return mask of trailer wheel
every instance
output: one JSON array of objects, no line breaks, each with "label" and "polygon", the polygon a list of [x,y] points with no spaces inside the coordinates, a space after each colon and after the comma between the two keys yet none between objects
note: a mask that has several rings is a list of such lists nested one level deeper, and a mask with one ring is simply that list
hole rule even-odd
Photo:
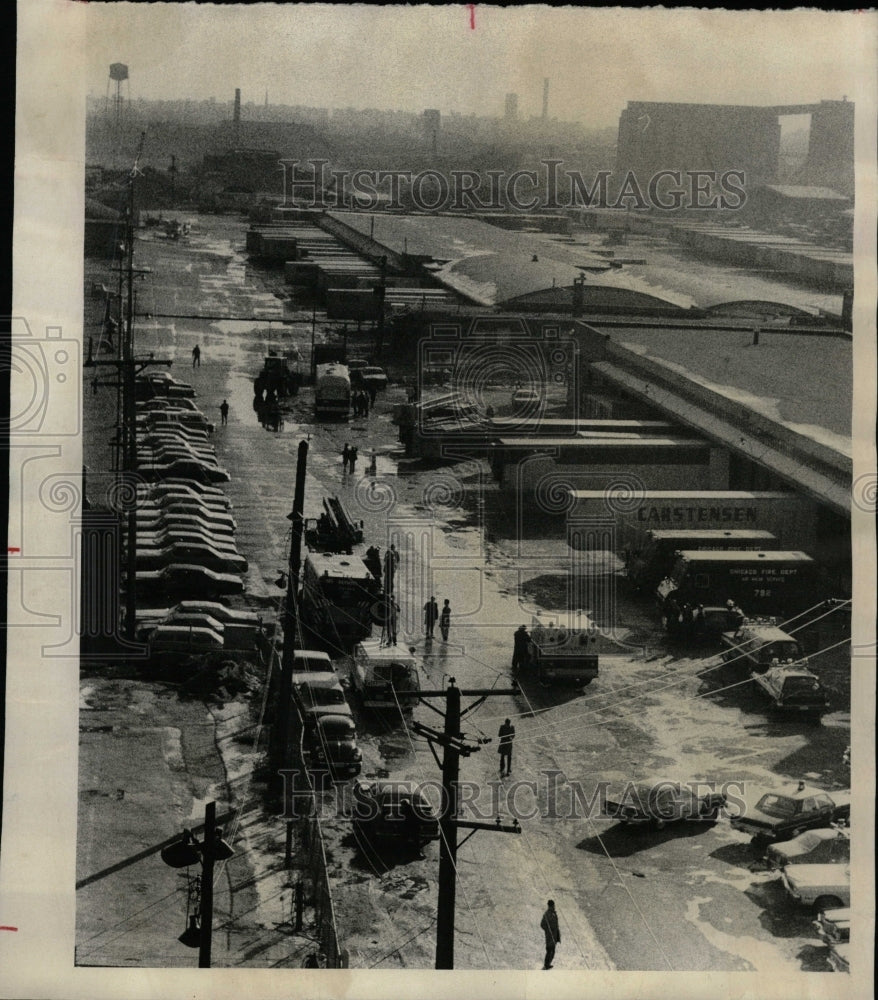
[{"label": "trailer wheel", "polygon": [[587,678],[581,682],[581,687],[586,687],[592,682],[593,678]]}]

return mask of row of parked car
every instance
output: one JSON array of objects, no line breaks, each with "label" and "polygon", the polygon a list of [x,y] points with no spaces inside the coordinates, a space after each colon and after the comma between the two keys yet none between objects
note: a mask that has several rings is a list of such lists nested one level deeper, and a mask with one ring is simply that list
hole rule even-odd
[{"label": "row of parked car", "polygon": [[[328,654],[313,650],[296,650],[293,662],[293,698],[303,722],[303,745],[313,771],[329,773],[333,779],[357,778],[362,768],[362,753],[357,744],[357,733],[345,686],[341,681]],[[354,782],[352,821],[355,831],[374,845],[404,843],[417,850],[439,836],[438,816],[423,792],[412,782],[361,780]],[[416,699],[414,664],[411,654],[368,640],[355,646],[351,680],[365,707],[411,709]]]},{"label": "row of parked car", "polygon": [[[850,791],[828,792],[800,781],[792,786],[751,792],[731,818],[731,827],[751,835],[751,843],[770,868],[778,871],[787,896],[798,907],[810,907],[817,916],[813,928],[829,947],[828,961],[835,970],[848,971],[850,908]],[[624,824],[647,825],[659,831],[672,823],[686,821],[716,821],[728,802],[726,794],[695,783],[651,780],[631,784],[620,794],[606,796],[603,814]]]},{"label": "row of parked car", "polygon": [[218,602],[202,600],[182,600],[174,606],[139,610],[136,637],[140,641],[149,643],[152,653],[189,655],[195,653],[228,652],[253,653],[260,636],[271,637],[274,627],[273,623],[266,623],[255,612],[230,608]]},{"label": "row of parked car", "polygon": [[[144,482],[138,489],[136,566],[138,591],[206,600],[243,592],[242,576],[249,566],[235,544],[236,523],[231,512],[231,503],[220,486],[231,478],[218,464],[215,449],[208,441],[215,428],[193,401],[196,394],[192,386],[175,380],[168,373],[149,373],[138,376],[136,392],[136,419],[138,474]],[[208,647],[216,637],[201,633],[200,638]],[[193,632],[193,644],[200,634]]]}]

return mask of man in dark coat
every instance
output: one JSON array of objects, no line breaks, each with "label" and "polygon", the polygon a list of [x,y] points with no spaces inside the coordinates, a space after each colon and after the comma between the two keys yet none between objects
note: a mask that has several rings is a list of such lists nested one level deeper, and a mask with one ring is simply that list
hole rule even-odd
[{"label": "man in dark coat", "polygon": [[432,596],[424,606],[424,615],[425,633],[428,638],[432,638],[434,633],[434,628],[439,615],[439,608],[434,596]]},{"label": "man in dark coat", "polygon": [[512,745],[515,737],[515,729],[508,717],[498,729],[499,744],[498,749],[500,757],[500,773],[502,777],[511,774]]},{"label": "man in dark coat", "polygon": [[558,921],[558,917],[555,907],[554,901],[550,899],[547,904],[547,908],[543,915],[540,926],[545,935],[546,951],[543,970],[552,969],[556,946],[561,941]]},{"label": "man in dark coat", "polygon": [[525,625],[521,625],[514,634],[514,648],[512,662],[513,669],[527,665],[529,660],[528,645],[528,633]]}]

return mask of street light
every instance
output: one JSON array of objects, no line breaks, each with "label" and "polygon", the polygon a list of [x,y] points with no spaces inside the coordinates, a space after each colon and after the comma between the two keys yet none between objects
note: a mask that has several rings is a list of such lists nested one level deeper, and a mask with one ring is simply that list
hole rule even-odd
[{"label": "street light", "polygon": [[198,883],[200,888],[197,911],[189,917],[188,926],[178,940],[186,946],[199,948],[199,968],[210,968],[211,962],[213,900],[213,871],[215,862],[227,860],[236,853],[222,837],[222,829],[216,826],[216,802],[209,802],[205,808],[204,841],[198,841],[190,829],[184,829],[181,840],[163,848],[160,854],[165,864],[173,868],[187,868],[200,861],[202,871]]}]

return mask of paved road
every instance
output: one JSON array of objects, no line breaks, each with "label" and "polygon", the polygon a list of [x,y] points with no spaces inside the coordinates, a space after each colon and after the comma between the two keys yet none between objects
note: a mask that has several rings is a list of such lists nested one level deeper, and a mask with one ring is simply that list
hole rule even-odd
[{"label": "paved road", "polygon": [[[621,621],[647,648],[645,656],[607,658],[596,681],[583,692],[554,693],[524,680],[522,696],[492,698],[464,720],[467,734],[494,736],[503,717],[513,717],[517,731],[513,777],[498,785],[493,745],[464,760],[460,777],[480,785],[472,807],[509,817],[512,805],[501,791],[514,789],[518,809],[535,807],[520,836],[479,832],[459,850],[456,968],[537,968],[543,960],[539,919],[547,897],[555,898],[562,920],[558,968],[790,971],[825,967],[810,935],[809,918],[784,904],[774,879],[755,867],[744,839],[722,821],[650,833],[625,832],[597,817],[565,815],[563,801],[574,781],[588,797],[598,783],[656,774],[688,779],[766,783],[803,777],[830,788],[845,783],[840,757],[850,738],[846,705],[817,727],[771,721],[743,687],[712,694],[724,682],[713,672],[699,675],[707,660],[666,649],[649,608],[622,591],[618,603]],[[452,673],[460,686],[509,685],[512,630],[529,616],[519,594],[563,593],[564,577],[551,569],[558,550],[549,539],[535,539],[527,549],[539,559],[522,563],[491,486],[473,464],[435,471],[402,464],[387,413],[402,390],[392,387],[369,418],[341,425],[311,424],[307,390],[295,401],[279,435],[262,430],[251,408],[252,382],[266,348],[287,338],[307,344],[312,328],[304,315],[292,326],[157,320],[140,330],[138,348],[170,352],[198,388],[200,405],[215,416],[223,398],[231,404],[229,424],[214,435],[218,454],[233,476],[228,488],[239,524],[238,546],[251,562],[247,591],[266,602],[281,598],[273,582],[286,559],[296,448],[301,437],[311,435],[306,513],[315,512],[324,493],[339,492],[355,518],[364,518],[368,542],[397,540],[403,556],[399,580],[407,642],[416,644],[424,682],[437,687]],[[423,862],[364,855],[343,819],[326,819],[338,914],[353,966],[428,968],[432,966],[438,849],[430,844]],[[242,256],[230,249],[228,221],[224,235],[206,238],[196,230],[189,245],[154,244],[145,254],[156,271],[154,303],[173,301],[180,312],[197,313],[220,307],[280,317],[280,305],[265,285],[255,291]],[[365,774],[437,780],[439,770],[425,743],[414,741],[399,717],[367,718],[359,714]],[[451,599],[454,616],[450,643],[424,644],[419,609],[430,592]],[[377,482],[360,474],[342,479],[339,454],[346,441],[380,453]],[[438,716],[419,706],[414,718],[434,726]],[[548,780],[555,780],[560,808],[549,808]],[[191,348],[200,343],[203,365],[191,371]]]}]

